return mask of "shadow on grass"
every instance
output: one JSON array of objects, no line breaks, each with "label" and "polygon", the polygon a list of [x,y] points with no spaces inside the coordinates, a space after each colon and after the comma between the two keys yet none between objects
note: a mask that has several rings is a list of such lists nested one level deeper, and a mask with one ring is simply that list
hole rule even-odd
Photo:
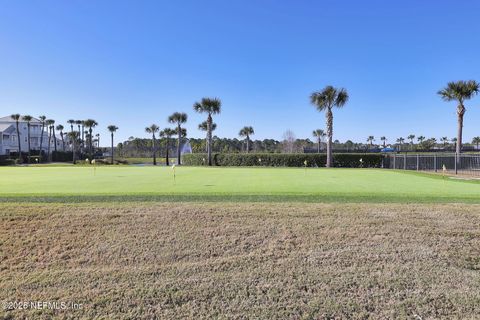
[{"label": "shadow on grass", "polygon": [[128,195],[18,195],[8,196],[0,195],[0,203],[16,203],[20,202],[29,203],[76,203],[99,202],[208,202],[294,202],[317,203],[421,203],[461,203],[480,204],[480,197],[454,197],[398,195],[393,194],[387,195],[353,195],[339,194],[313,195],[309,194],[253,195],[224,194],[212,195],[175,195],[143,194],[133,195]]}]

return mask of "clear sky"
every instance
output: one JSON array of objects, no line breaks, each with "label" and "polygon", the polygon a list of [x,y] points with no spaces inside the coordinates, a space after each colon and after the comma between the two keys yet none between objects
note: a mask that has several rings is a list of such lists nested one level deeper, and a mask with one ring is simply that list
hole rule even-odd
[{"label": "clear sky", "polygon": [[[0,116],[16,113],[35,115],[44,114],[66,125],[66,120],[92,118],[98,121],[103,145],[107,145],[106,125],[119,125],[118,140],[132,136],[145,137],[144,128],[152,122],[166,128],[168,115],[175,111],[187,112],[189,116],[187,127],[190,137],[204,137],[197,127],[204,117],[193,112],[192,103],[205,96],[217,96],[223,100],[222,113],[214,119],[218,124],[216,135],[235,138],[243,125],[252,125],[256,132],[255,138],[281,138],[284,131],[290,129],[300,138],[310,137],[313,129],[325,127],[324,115],[317,112],[309,103],[309,94],[329,84],[347,88],[351,99],[343,109],[334,111],[334,139],[364,141],[370,134],[378,138],[383,134],[392,142],[411,133],[429,137],[454,136],[456,131],[455,104],[443,102],[435,93],[449,81],[464,79],[480,80],[480,0],[320,0],[312,1],[292,0],[144,1],[44,0],[26,1],[0,0]],[[480,96],[466,103],[465,140],[480,135]]]}]

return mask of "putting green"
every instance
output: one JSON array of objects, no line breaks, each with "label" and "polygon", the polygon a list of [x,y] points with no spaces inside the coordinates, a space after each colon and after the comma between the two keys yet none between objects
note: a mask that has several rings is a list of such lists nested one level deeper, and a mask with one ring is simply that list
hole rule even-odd
[{"label": "putting green", "polygon": [[100,166],[94,171],[93,167],[80,167],[66,166],[60,167],[0,167],[0,200],[5,201],[23,197],[33,199],[66,197],[78,199],[84,197],[113,197],[117,200],[138,198],[143,200],[148,198],[174,200],[206,200],[210,199],[223,200],[270,200],[279,201],[292,200],[319,201],[427,202],[480,202],[480,183],[462,181],[425,174],[417,174],[409,172],[375,169],[329,169],[271,168],[231,168],[177,167],[175,182],[172,169],[166,167]]}]

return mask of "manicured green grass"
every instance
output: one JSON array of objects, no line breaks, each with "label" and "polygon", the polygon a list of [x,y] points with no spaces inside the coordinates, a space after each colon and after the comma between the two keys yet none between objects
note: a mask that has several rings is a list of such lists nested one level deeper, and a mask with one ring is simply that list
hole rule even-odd
[{"label": "manicured green grass", "polygon": [[313,169],[285,168],[221,168],[177,167],[175,182],[173,178],[173,169],[165,167],[100,166],[95,169],[91,167],[72,167],[0,167],[0,201],[110,201],[126,200],[135,201],[159,200],[172,201],[297,201],[320,202],[342,201],[355,202],[469,202],[480,203],[480,183],[450,179],[428,174],[416,174],[407,172],[376,169]]}]

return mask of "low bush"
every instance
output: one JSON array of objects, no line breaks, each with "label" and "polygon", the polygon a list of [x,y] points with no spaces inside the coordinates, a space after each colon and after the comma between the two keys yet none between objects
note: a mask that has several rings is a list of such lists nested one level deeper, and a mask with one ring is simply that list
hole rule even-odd
[{"label": "low bush", "polygon": [[[306,162],[306,166],[311,167],[325,167],[326,161],[326,154],[289,154],[267,153],[251,153],[247,154],[233,153],[216,153],[212,155],[213,166],[260,166],[283,167],[304,167]],[[350,154],[334,154],[333,163],[334,167],[357,168],[363,167],[366,168],[378,168],[382,167],[384,155],[380,154]],[[187,154],[183,156],[183,164],[195,166],[207,165],[207,154]]]}]

